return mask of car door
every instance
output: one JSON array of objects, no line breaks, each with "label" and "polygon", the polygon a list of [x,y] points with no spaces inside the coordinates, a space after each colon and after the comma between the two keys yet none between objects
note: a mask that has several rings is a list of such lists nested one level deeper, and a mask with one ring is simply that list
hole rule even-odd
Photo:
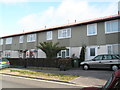
[{"label": "car door", "polygon": [[90,64],[91,68],[101,68],[101,62],[103,55],[100,55],[96,56],[93,60],[92,58],[91,66]]},{"label": "car door", "polygon": [[104,55],[102,60],[101,63],[101,67],[104,68],[110,68],[110,67],[113,62],[113,60],[112,55]]}]

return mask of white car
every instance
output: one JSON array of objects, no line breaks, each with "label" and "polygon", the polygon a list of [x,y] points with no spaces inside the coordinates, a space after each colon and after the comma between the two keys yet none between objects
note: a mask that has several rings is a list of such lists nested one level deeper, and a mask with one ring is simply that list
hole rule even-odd
[{"label": "white car", "polygon": [[99,55],[94,58],[91,60],[87,60],[80,63],[81,67],[82,66],[84,70],[88,70],[90,68],[109,68],[114,71],[119,69],[120,67],[120,57],[118,55],[112,54],[102,54],[104,55]]}]

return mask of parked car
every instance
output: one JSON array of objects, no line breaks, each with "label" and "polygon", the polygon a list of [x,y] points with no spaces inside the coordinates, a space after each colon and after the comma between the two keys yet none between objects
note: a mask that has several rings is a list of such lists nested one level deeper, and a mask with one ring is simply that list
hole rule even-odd
[{"label": "parked car", "polygon": [[4,58],[1,58],[0,56],[0,69],[5,68],[6,68],[10,67],[10,63],[8,59]]},{"label": "parked car", "polygon": [[109,68],[114,71],[119,69],[120,67],[120,57],[118,55],[112,54],[102,54],[104,55],[99,55],[94,58],[91,60],[87,60],[80,63],[80,64],[84,70],[88,70],[90,68]]},{"label": "parked car", "polygon": [[120,90],[120,68],[119,70],[115,71],[112,75],[108,80],[104,86],[100,87],[85,87],[81,89],[84,90]]},{"label": "parked car", "polygon": [[120,54],[117,54],[118,57],[120,57]]}]

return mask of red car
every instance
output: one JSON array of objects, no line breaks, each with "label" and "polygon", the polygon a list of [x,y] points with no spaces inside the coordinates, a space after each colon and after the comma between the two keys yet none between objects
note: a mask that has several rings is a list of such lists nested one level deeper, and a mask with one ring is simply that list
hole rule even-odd
[{"label": "red car", "polygon": [[120,90],[120,69],[116,71],[115,71],[110,78],[103,87],[85,87],[81,89],[83,90]]}]

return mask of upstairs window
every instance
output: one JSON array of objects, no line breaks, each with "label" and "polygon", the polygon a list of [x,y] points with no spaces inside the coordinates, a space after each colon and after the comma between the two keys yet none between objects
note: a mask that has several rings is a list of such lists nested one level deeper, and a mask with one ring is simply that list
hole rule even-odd
[{"label": "upstairs window", "polygon": [[19,43],[23,43],[23,41],[24,37],[22,36],[20,36],[19,39]]},{"label": "upstairs window", "polygon": [[97,35],[97,24],[91,24],[87,25],[87,36],[96,35]]},{"label": "upstairs window", "polygon": [[6,44],[12,44],[12,38],[6,38]]},{"label": "upstairs window", "polygon": [[52,40],[52,31],[50,31],[46,33],[46,39],[48,40]]},{"label": "upstairs window", "polygon": [[68,29],[63,29],[58,31],[58,39],[66,38],[70,38],[71,36],[71,28],[66,28]]},{"label": "upstairs window", "polygon": [[35,42],[36,40],[36,34],[29,34],[31,35],[27,35],[27,42]]},{"label": "upstairs window", "polygon": [[118,27],[118,20],[111,20],[113,21],[109,21],[105,22],[105,33],[110,33],[119,32]]},{"label": "upstairs window", "polygon": [[0,39],[0,45],[3,45],[3,39]]}]

